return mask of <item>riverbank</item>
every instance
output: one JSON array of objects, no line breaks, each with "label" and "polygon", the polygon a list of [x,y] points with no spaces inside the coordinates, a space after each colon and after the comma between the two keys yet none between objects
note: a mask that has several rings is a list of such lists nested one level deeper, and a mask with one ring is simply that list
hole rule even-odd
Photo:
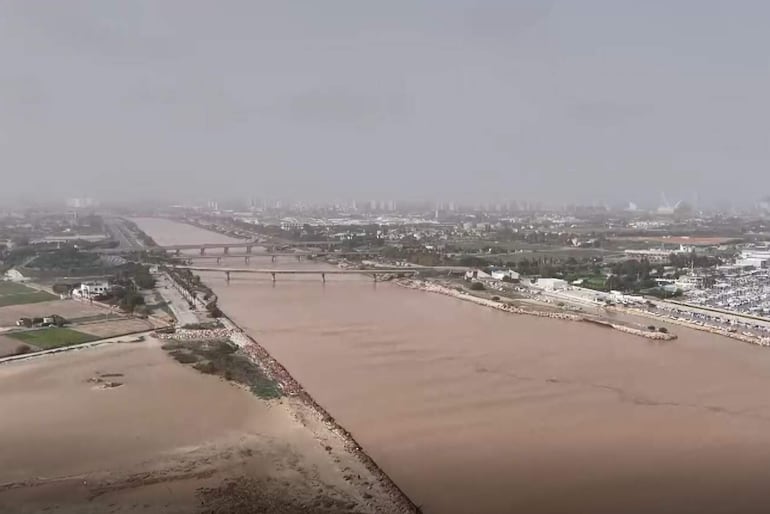
[{"label": "riverbank", "polygon": [[743,334],[722,329],[709,325],[701,325],[684,320],[667,318],[661,320],[661,316],[657,316],[643,309],[628,307],[622,308],[614,307],[619,312],[644,317],[700,331],[722,336],[742,342],[758,346],[766,347],[770,347],[770,338],[764,338],[756,336],[748,336]]},{"label": "riverbank", "polygon": [[483,306],[510,313],[515,314],[589,323],[609,328],[648,339],[660,341],[671,341],[678,337],[674,334],[644,330],[596,318],[589,318],[582,315],[564,312],[530,310],[514,306],[504,302],[485,298],[425,280],[415,279],[400,279],[393,282],[402,287],[449,296]]},{"label": "riverbank", "polygon": [[321,426],[336,436],[343,444],[345,451],[354,456],[366,469],[374,479],[374,483],[362,478],[360,474],[347,473],[346,479],[355,482],[360,487],[377,489],[380,497],[387,498],[391,505],[390,509],[381,512],[404,513],[419,513],[419,509],[365,451],[349,431],[340,425],[292,376],[281,363],[270,356],[269,352],[228,317],[223,317],[222,321],[230,331],[230,340],[235,344],[249,357],[252,362],[258,365],[266,377],[276,382],[283,393],[297,399],[303,407],[303,412],[298,412],[297,417],[306,427]]},{"label": "riverbank", "polygon": [[420,512],[417,507],[363,449],[350,432],[345,429],[320,405],[307,392],[297,380],[258,343],[244,332],[237,324],[227,317],[221,317],[223,328],[197,330],[193,329],[178,329],[172,333],[157,332],[154,337],[163,341],[209,342],[220,341],[230,341],[241,350],[252,364],[256,365],[267,380],[276,383],[282,394],[290,398],[291,410],[296,420],[312,431],[317,440],[330,452],[335,449],[344,452],[354,458],[362,468],[354,470],[352,466],[345,467],[345,480],[359,490],[364,491],[363,496],[368,499],[373,512],[382,513],[415,513]]},{"label": "riverbank", "polygon": [[0,511],[28,514],[54,510],[63,514],[101,514],[107,512],[140,512],[154,514],[183,514],[197,512],[247,513],[251,512],[398,513],[378,492],[346,479],[345,472],[363,476],[366,470],[321,428],[297,421],[304,407],[292,398],[264,401],[231,383],[178,364],[161,349],[161,343],[150,337],[143,341],[124,345],[104,345],[82,352],[68,352],[42,359],[10,363],[0,368],[0,385],[5,393],[0,398],[0,411],[15,413],[3,421],[0,434],[5,444],[0,469]]},{"label": "riverbank", "polygon": [[319,441],[325,441],[324,446],[330,450],[336,445],[329,445],[328,434],[333,434],[342,446],[343,450],[355,458],[365,468],[355,473],[349,471],[345,476],[346,480],[365,492],[364,497],[370,500],[375,512],[390,513],[417,513],[419,509],[362,448],[353,435],[340,425],[302,386],[268,351],[225,314],[219,320],[224,327],[200,330],[179,328],[172,333],[157,333],[156,337],[163,340],[176,340],[197,341],[229,340],[239,347],[253,364],[257,365],[267,379],[275,382],[283,394],[292,398],[295,403],[293,411],[297,420],[312,431]]}]

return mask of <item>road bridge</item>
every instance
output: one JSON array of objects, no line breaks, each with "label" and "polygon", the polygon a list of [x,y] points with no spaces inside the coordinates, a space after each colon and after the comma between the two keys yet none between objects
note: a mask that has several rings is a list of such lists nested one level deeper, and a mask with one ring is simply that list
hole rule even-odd
[{"label": "road bridge", "polygon": [[362,257],[380,254],[379,251],[365,252],[345,252],[325,251],[283,252],[269,252],[257,252],[237,254],[229,253],[214,255],[202,255],[193,257],[194,261],[209,260],[215,260],[219,264],[227,259],[243,259],[244,264],[249,264],[252,258],[257,258],[261,257],[265,258],[270,257],[272,262],[276,262],[277,258],[282,257],[293,257],[299,262],[304,259],[327,256],[337,256],[341,257],[358,256]]},{"label": "road bridge", "polygon": [[247,268],[214,267],[198,266],[185,266],[177,265],[172,268],[203,272],[219,272],[225,274],[225,278],[229,282],[232,274],[256,274],[271,275],[274,283],[278,275],[296,274],[301,275],[320,275],[322,281],[326,282],[326,275],[349,275],[358,274],[371,275],[376,283],[379,275],[412,275],[426,271],[435,271],[453,273],[464,273],[468,268],[452,266],[416,267],[394,267],[388,268],[382,267],[355,269],[330,268],[310,269],[306,268],[292,269]]},{"label": "road bridge", "polygon": [[266,247],[268,252],[273,252],[277,248],[306,247],[316,247],[324,250],[328,252],[334,247],[340,245],[341,241],[309,241],[291,242],[284,244],[267,244],[254,240],[226,243],[201,243],[189,244],[167,245],[156,247],[162,250],[180,255],[182,251],[197,250],[201,256],[205,255],[207,250],[221,249],[224,255],[228,255],[231,249],[245,249],[247,254],[252,254],[253,247]]}]

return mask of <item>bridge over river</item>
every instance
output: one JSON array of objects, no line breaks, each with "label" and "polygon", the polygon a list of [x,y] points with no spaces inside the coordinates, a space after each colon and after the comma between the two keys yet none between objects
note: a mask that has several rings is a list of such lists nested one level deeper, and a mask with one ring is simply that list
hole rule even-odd
[{"label": "bridge over river", "polygon": [[326,282],[326,275],[343,275],[360,274],[371,275],[376,283],[378,275],[412,275],[427,271],[445,272],[451,274],[465,273],[469,268],[453,266],[445,266],[397,267],[385,267],[338,269],[332,268],[318,268],[314,269],[308,268],[289,269],[255,268],[212,267],[200,266],[171,266],[175,268],[201,272],[220,272],[225,274],[226,280],[230,280],[232,274],[257,274],[270,275],[275,282],[277,275],[297,274],[302,275],[320,275],[322,281]]},{"label": "bridge over river", "polygon": [[268,253],[274,252],[276,248],[301,247],[308,248],[317,248],[329,253],[332,249],[342,244],[342,241],[304,241],[288,242],[279,244],[273,243],[267,243],[254,240],[245,240],[241,242],[217,243],[191,243],[185,244],[163,245],[156,247],[159,249],[174,253],[178,255],[183,251],[192,250],[198,250],[201,255],[205,255],[208,250],[212,250],[221,249],[225,255],[229,254],[231,249],[245,249],[247,254],[252,254],[253,247],[263,247],[267,248]]},{"label": "bridge over river", "polygon": [[325,251],[306,251],[298,252],[276,251],[259,251],[261,252],[241,253],[236,254],[227,252],[220,254],[193,256],[195,261],[208,260],[214,260],[219,264],[225,260],[230,259],[243,259],[244,264],[249,264],[252,258],[267,257],[271,257],[271,262],[275,262],[280,257],[287,257],[294,258],[299,262],[304,259],[326,256],[332,256],[343,257],[356,256],[361,257],[366,256],[379,255],[378,251],[347,252]]}]

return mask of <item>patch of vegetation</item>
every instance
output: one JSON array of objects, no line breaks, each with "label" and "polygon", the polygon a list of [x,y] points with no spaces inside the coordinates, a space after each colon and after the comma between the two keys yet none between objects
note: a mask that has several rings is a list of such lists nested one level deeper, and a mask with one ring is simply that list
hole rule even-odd
[{"label": "patch of vegetation", "polygon": [[119,304],[122,309],[128,312],[132,312],[138,307],[144,305],[145,301],[143,295],[135,292],[128,292],[121,300]]},{"label": "patch of vegetation", "polygon": [[0,281],[0,295],[4,295],[26,293],[34,290],[28,287],[18,283],[12,282]]},{"label": "patch of vegetation", "polygon": [[654,296],[662,299],[675,298],[683,296],[683,292],[680,288],[674,291],[670,291],[659,287],[648,289],[640,291],[644,294]]},{"label": "patch of vegetation", "polygon": [[485,290],[485,286],[480,282],[472,282],[469,287],[470,290],[477,291],[481,291]]},{"label": "patch of vegetation", "polygon": [[268,399],[279,398],[282,394],[276,382],[268,378],[258,366],[252,362],[230,342],[212,341],[204,343],[196,342],[177,342],[164,343],[163,348],[168,351],[170,355],[178,361],[187,364],[192,364],[195,369],[206,374],[215,375],[248,387],[250,391],[261,398]]},{"label": "patch of vegetation", "polygon": [[36,346],[42,350],[85,343],[99,339],[95,336],[66,328],[52,327],[43,329],[22,332],[8,333],[8,336],[29,344]]},{"label": "patch of vegetation", "polygon": [[134,289],[145,290],[155,288],[156,282],[149,270],[148,265],[130,262],[122,266],[115,278],[114,283],[120,285],[127,289]]},{"label": "patch of vegetation", "polygon": [[20,293],[14,294],[0,295],[0,307],[44,302],[57,299],[57,297],[46,292],[42,291],[35,291],[30,289],[31,292]]},{"label": "patch of vegetation", "polygon": [[212,320],[214,321],[200,323],[196,323],[184,325],[182,328],[187,329],[197,330],[201,330],[218,329],[223,327],[222,323],[218,320]]},{"label": "patch of vegetation", "polygon": [[23,344],[19,344],[15,349],[13,355],[23,355],[28,353],[32,351],[32,349],[29,345]]},{"label": "patch of vegetation", "polygon": [[190,364],[198,362],[198,357],[192,353],[179,349],[168,352],[174,359],[183,364]]},{"label": "patch of vegetation", "polygon": [[607,291],[607,278],[602,275],[593,275],[586,277],[580,277],[583,281],[581,285],[582,287],[602,291]]},{"label": "patch of vegetation", "polygon": [[207,305],[206,308],[210,316],[214,318],[219,318],[223,316],[223,312],[219,309],[215,301]]},{"label": "patch of vegetation", "polygon": [[203,373],[208,374],[216,374],[218,370],[217,366],[210,361],[200,362],[192,366],[197,370]]},{"label": "patch of vegetation", "polygon": [[352,514],[361,511],[355,501],[332,490],[321,487],[315,491],[308,488],[305,494],[298,494],[298,487],[305,487],[285,480],[265,479],[258,479],[247,477],[240,477],[236,479],[228,479],[214,487],[197,489],[201,510],[207,514],[241,514],[254,513],[299,514],[305,513],[328,514]]},{"label": "patch of vegetation", "polygon": [[69,271],[80,270],[90,270],[102,268],[99,255],[95,253],[82,252],[73,246],[69,246],[57,250],[40,254],[27,266],[44,270],[65,270]]}]

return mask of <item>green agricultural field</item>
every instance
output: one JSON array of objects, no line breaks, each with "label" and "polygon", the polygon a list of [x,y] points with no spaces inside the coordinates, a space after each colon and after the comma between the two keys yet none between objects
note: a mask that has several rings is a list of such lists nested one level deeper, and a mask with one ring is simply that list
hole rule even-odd
[{"label": "green agricultural field", "polygon": [[0,296],[5,295],[12,294],[16,294],[28,292],[33,291],[33,290],[21,284],[15,283],[14,282],[0,281]]},{"label": "green agricultural field", "polygon": [[36,303],[58,299],[56,296],[46,292],[36,290],[20,284],[8,282],[0,282],[0,307],[25,304]]},{"label": "green agricultural field", "polygon": [[97,337],[70,329],[64,328],[52,327],[42,329],[22,332],[8,333],[7,336],[37,347],[43,350],[89,342],[97,339]]}]

